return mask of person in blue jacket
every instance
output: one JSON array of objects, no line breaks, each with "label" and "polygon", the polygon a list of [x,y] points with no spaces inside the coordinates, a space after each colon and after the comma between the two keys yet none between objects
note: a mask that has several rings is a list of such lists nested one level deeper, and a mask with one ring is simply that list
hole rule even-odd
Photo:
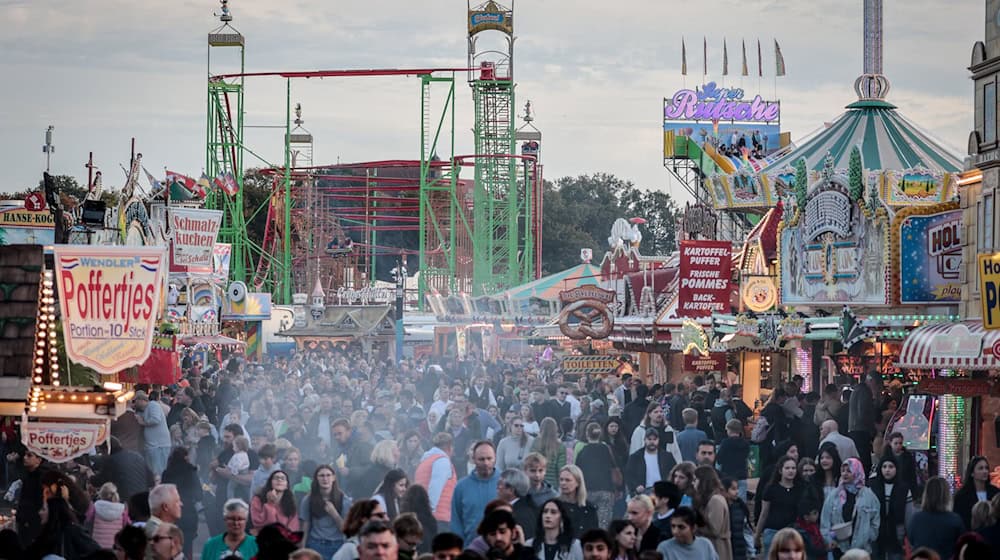
[{"label": "person in blue jacket", "polygon": [[[496,455],[492,442],[483,440],[473,445],[472,451],[475,468],[473,472],[458,482],[453,493],[451,527],[453,532],[462,536],[466,542],[471,542],[476,536],[478,526],[483,517],[486,504],[497,498],[497,487],[500,473],[495,469]],[[455,452],[463,452],[457,448]]]}]

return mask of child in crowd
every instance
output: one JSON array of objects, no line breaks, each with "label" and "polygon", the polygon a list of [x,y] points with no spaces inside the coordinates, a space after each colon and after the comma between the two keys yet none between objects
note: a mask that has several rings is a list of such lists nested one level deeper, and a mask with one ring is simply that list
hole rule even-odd
[{"label": "child in crowd", "polygon": [[799,504],[799,514],[794,527],[801,535],[805,543],[806,556],[808,560],[821,560],[827,558],[827,546],[819,525],[820,507],[814,499],[806,499]]},{"label": "child in crowd", "polygon": [[744,436],[744,425],[739,419],[733,418],[726,423],[726,436],[720,443],[717,456],[717,460],[723,477],[730,477],[736,481],[739,489],[739,499],[745,502],[747,498],[747,479],[748,473],[747,469],[750,446],[749,442]]},{"label": "child in crowd", "polygon": [[746,560],[756,555],[753,536],[754,531],[750,521],[749,509],[745,502],[740,498],[738,481],[727,476],[722,479],[722,484],[729,507],[729,514],[733,560]]}]

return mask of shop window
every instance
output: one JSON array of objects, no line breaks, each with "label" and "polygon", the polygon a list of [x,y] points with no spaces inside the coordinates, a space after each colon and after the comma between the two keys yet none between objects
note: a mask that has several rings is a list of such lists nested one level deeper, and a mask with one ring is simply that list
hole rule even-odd
[{"label": "shop window", "polygon": [[996,83],[992,82],[984,85],[984,112],[983,135],[983,142],[987,144],[995,143],[997,140],[997,117],[996,112],[997,108],[996,87]]}]

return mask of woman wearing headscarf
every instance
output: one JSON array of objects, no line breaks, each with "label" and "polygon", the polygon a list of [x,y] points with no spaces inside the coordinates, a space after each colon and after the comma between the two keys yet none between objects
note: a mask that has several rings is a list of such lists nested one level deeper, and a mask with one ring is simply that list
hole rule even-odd
[{"label": "woman wearing headscarf", "polygon": [[841,476],[838,488],[826,498],[821,515],[821,528],[829,543],[834,545],[843,552],[855,548],[862,549],[870,553],[879,535],[881,521],[879,501],[872,490],[865,486],[865,471],[860,461],[855,458],[848,458],[841,464]]},{"label": "woman wearing headscarf", "polygon": [[900,476],[896,459],[888,454],[883,456],[878,465],[875,479],[871,482],[871,488],[880,503],[880,513],[881,523],[878,538],[876,542],[876,557],[890,559],[903,558],[906,522],[912,511],[912,489],[908,481]]}]

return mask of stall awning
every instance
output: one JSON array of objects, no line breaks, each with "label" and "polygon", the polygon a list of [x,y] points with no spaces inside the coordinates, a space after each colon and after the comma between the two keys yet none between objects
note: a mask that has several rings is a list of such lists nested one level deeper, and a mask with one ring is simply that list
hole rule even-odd
[{"label": "stall awning", "polygon": [[219,334],[215,335],[202,335],[180,336],[178,341],[185,346],[195,346],[203,344],[229,346],[245,346],[245,342]]},{"label": "stall awning", "polygon": [[912,331],[904,341],[897,365],[904,368],[921,369],[948,369],[981,370],[1000,369],[1000,359],[994,352],[994,348],[1000,349],[1000,330],[985,330],[979,320],[969,320],[955,323],[944,323],[922,326]]}]

